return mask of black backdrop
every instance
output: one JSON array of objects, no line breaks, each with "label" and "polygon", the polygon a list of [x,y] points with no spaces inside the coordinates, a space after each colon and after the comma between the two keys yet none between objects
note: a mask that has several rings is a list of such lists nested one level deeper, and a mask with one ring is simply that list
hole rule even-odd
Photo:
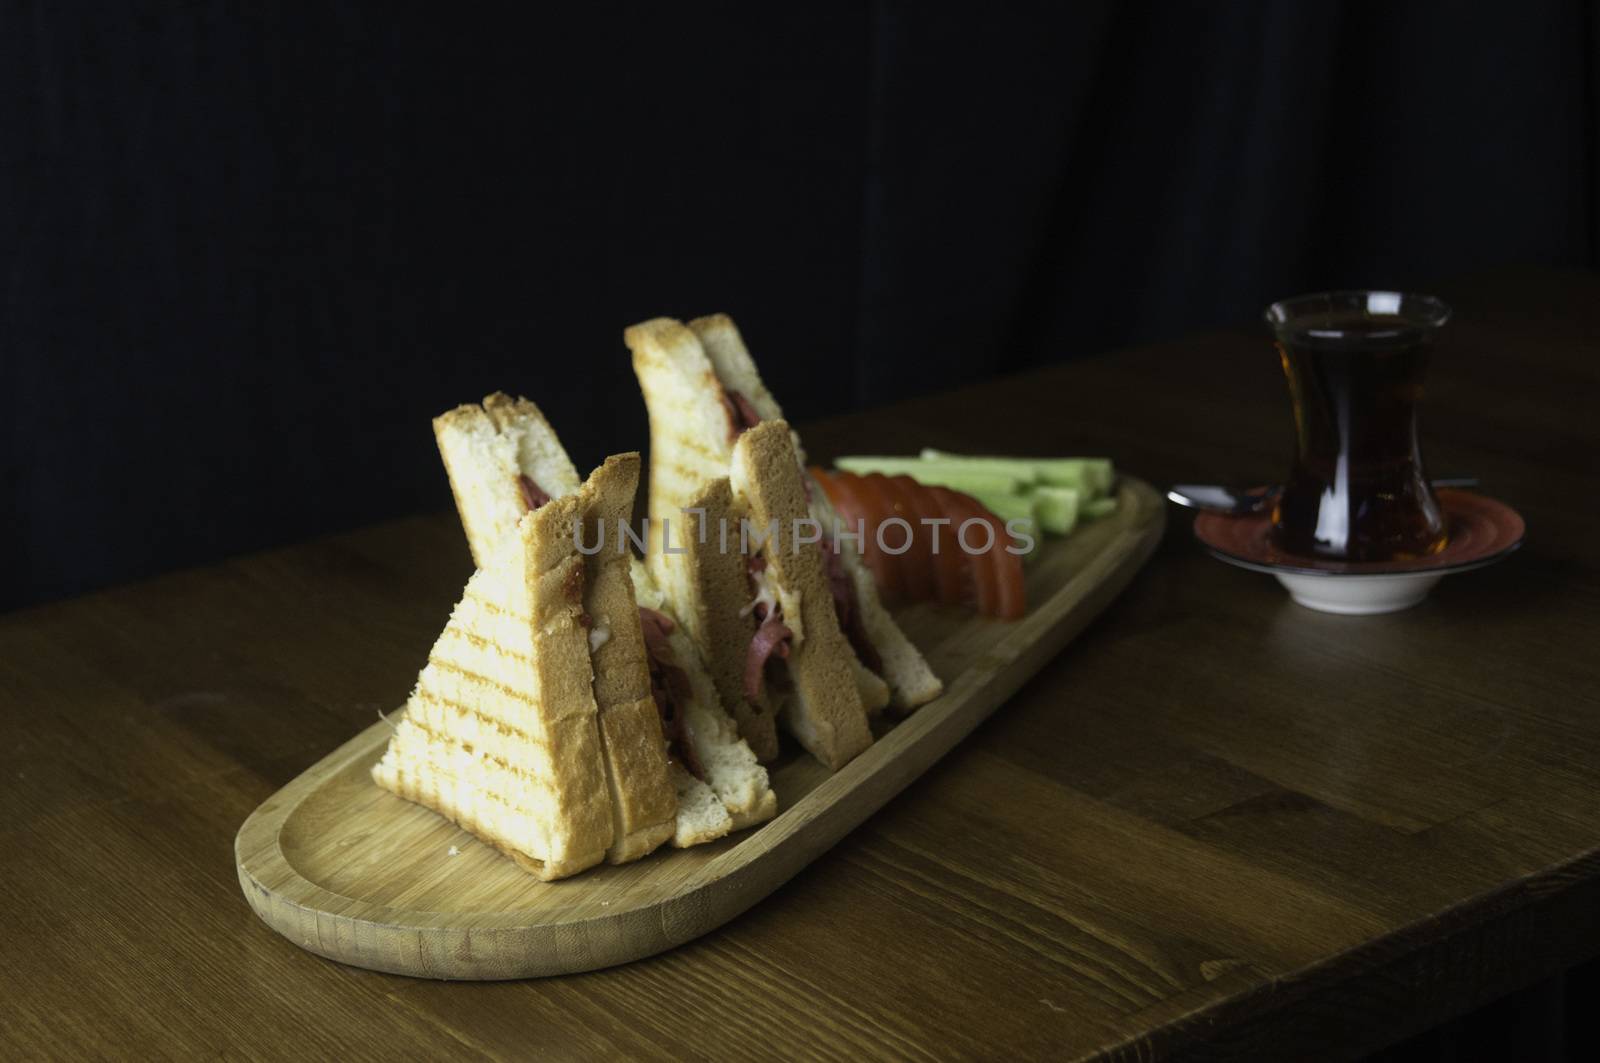
[{"label": "black backdrop", "polygon": [[433,413],[501,386],[545,405],[581,465],[644,441],[644,419],[619,336],[624,324],[655,314],[734,313],[793,417],[812,416],[1197,327],[1248,320],[1270,297],[1328,285],[1418,285],[1460,270],[1511,261],[1596,264],[1596,16],[1593,4],[984,4],[506,5],[4,2],[0,2],[0,374],[4,409],[0,608],[449,503],[427,422]]}]

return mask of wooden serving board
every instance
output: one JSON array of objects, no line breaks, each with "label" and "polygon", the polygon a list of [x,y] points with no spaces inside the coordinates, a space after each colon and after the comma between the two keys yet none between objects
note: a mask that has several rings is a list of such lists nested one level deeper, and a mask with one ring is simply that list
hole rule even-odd
[{"label": "wooden serving board", "polygon": [[368,775],[392,731],[379,721],[325,757],[263,803],[240,828],[234,848],[242,890],[258,916],[293,942],[325,957],[380,971],[446,979],[506,979],[578,972],[623,963],[672,948],[725,923],[765,897],[885,803],[956,744],[1063,647],[1122,590],[1158,544],[1164,525],[1164,500],[1148,484],[1124,476],[1117,511],[1062,540],[1047,540],[1027,573],[1029,613],[1014,623],[982,619],[962,610],[923,603],[896,614],[946,685],[945,694],[884,733],[866,752],[833,776],[804,754],[790,755],[768,769],[780,803],[778,817],[759,828],[688,850],[663,849],[631,865],[598,867],[566,880],[545,884],[444,818],[378,788]]}]

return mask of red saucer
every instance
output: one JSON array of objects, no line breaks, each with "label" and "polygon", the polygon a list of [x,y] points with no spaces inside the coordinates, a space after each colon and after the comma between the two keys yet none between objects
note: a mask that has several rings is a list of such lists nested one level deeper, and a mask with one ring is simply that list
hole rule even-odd
[{"label": "red saucer", "polygon": [[1442,573],[1487,565],[1511,553],[1519,546],[1526,530],[1523,518],[1510,506],[1485,496],[1459,489],[1441,489],[1435,493],[1448,522],[1448,542],[1442,551],[1424,558],[1382,562],[1346,562],[1289,553],[1278,548],[1273,541],[1270,510],[1238,516],[1202,511],[1194,521],[1194,535],[1221,559],[1262,571],[1325,575],[1397,575],[1407,573]]}]

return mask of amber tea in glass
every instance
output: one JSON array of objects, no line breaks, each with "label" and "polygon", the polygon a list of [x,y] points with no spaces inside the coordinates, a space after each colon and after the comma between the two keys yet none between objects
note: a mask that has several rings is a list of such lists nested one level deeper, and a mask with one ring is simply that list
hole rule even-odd
[{"label": "amber tea in glass", "polygon": [[1362,291],[1317,294],[1281,301],[1266,310],[1290,390],[1296,430],[1296,460],[1273,509],[1273,534],[1279,547],[1289,553],[1350,561],[1381,561],[1422,557],[1445,547],[1448,529],[1424,471],[1418,435],[1417,413],[1434,336],[1450,317],[1449,307],[1436,298],[1390,292]]}]

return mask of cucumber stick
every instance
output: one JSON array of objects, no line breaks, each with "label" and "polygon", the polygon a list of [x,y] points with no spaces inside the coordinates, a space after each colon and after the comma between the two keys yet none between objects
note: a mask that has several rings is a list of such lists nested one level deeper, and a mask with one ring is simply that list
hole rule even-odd
[{"label": "cucumber stick", "polygon": [[1029,496],[1033,501],[1035,513],[1042,528],[1049,532],[1060,535],[1068,534],[1075,528],[1081,512],[1079,491],[1074,488],[1044,485],[1034,488]]},{"label": "cucumber stick", "polygon": [[930,463],[911,457],[850,456],[838,458],[836,467],[861,476],[875,472],[887,475],[908,475],[923,485],[944,487],[976,496],[983,494],[1018,494],[1026,481],[1017,475],[1000,470]]},{"label": "cucumber stick", "polygon": [[1024,481],[1079,489],[1085,499],[1101,496],[1109,492],[1114,481],[1114,470],[1110,459],[1096,458],[1027,458],[964,456],[925,447],[921,452],[922,461],[944,468],[989,469],[1018,477]]},{"label": "cucumber stick", "polygon": [[1002,493],[982,492],[972,496],[1004,522],[1012,519],[1035,520],[1036,516],[1035,508],[1029,496],[1021,493]]}]

